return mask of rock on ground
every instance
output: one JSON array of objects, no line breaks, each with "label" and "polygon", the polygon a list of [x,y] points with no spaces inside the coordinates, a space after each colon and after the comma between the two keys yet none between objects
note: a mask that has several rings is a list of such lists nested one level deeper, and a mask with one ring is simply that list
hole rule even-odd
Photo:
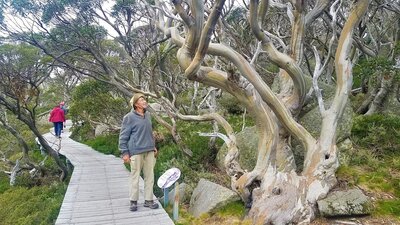
[{"label": "rock on ground", "polygon": [[198,217],[202,214],[212,212],[219,208],[228,204],[232,202],[240,200],[240,197],[234,192],[227,188],[204,179],[200,179],[200,180],[196,188],[195,188],[191,197],[189,211],[193,216]]}]

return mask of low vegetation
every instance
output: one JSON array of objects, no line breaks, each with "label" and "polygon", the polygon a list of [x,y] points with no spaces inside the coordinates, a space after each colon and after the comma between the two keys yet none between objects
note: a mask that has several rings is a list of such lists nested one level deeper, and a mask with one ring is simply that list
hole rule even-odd
[{"label": "low vegetation", "polygon": [[[43,169],[44,176],[32,178],[29,173],[24,171],[17,177],[15,186],[11,187],[9,183],[10,181],[8,175],[0,171],[0,224],[9,225],[23,225],[54,224],[57,218],[62,201],[68,185],[68,182],[60,182],[57,173],[57,167],[51,158],[47,158],[44,162]],[[28,153],[32,161],[37,163],[44,159],[39,150],[34,147],[31,142],[32,151]],[[19,153],[18,153],[13,157],[18,157]]]},{"label": "low vegetation", "polygon": [[352,130],[352,136],[353,148],[343,153],[345,158],[337,173],[342,185],[347,185],[351,187],[357,186],[361,188],[374,200],[375,206],[373,213],[376,216],[392,216],[400,220],[400,132],[400,117],[392,115],[372,115],[370,116],[360,116],[355,118]]},{"label": "low vegetation", "polygon": [[[179,217],[177,221],[175,221],[175,225],[189,225],[196,224],[231,225],[251,225],[253,221],[244,219],[246,211],[241,201],[237,201],[239,202],[234,202],[227,205],[220,209],[216,212],[211,214],[205,214],[197,218],[194,217],[188,213],[188,210],[186,205],[182,207],[179,211]],[[172,206],[167,206],[166,211],[171,215],[173,214],[173,210]]]},{"label": "low vegetation", "polygon": [[[1,224],[29,225],[48,224],[54,224],[57,218],[58,214],[67,186],[67,184],[55,182],[54,184],[48,185],[37,186],[30,188],[21,186],[9,188],[0,195],[0,212]],[[0,180],[1,186],[4,187],[4,183],[8,181],[1,175]]]}]

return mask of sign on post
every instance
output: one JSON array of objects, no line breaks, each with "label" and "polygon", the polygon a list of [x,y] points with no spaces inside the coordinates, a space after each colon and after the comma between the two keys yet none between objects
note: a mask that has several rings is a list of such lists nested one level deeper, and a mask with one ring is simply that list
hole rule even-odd
[{"label": "sign on post", "polygon": [[172,169],[168,169],[164,174],[160,176],[157,182],[158,187],[159,187],[162,189],[168,188],[173,184],[180,178],[181,172],[178,168],[170,168]]},{"label": "sign on post", "polygon": [[157,182],[158,188],[159,186],[162,190],[163,188],[164,196],[164,206],[165,208],[168,204],[168,188],[171,186],[180,178],[181,172],[178,168],[170,168],[172,169],[168,169],[163,175],[161,175]]}]

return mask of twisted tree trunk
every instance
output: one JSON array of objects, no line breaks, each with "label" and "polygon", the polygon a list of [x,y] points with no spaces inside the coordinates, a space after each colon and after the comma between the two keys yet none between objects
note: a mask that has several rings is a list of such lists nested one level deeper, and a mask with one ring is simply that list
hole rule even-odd
[{"label": "twisted tree trunk", "polygon": [[[225,141],[229,149],[225,159],[226,171],[231,178],[232,187],[242,198],[246,203],[250,203],[249,217],[253,219],[255,224],[305,224],[310,222],[315,216],[316,201],[324,197],[336,183],[335,172],[338,166],[336,139],[336,129],[351,90],[352,78],[352,64],[348,57],[352,46],[352,39],[353,31],[367,10],[369,0],[362,0],[356,1],[340,36],[335,58],[335,68],[337,80],[336,94],[331,105],[328,109],[320,108],[323,119],[321,133],[317,140],[296,121],[292,113],[296,114],[302,106],[306,94],[303,74],[297,60],[301,60],[302,44],[305,23],[304,18],[314,18],[328,5],[328,1],[317,1],[316,10],[312,10],[312,16],[305,17],[301,13],[304,1],[292,0],[297,11],[293,33],[297,34],[292,42],[292,55],[287,55],[278,51],[259,26],[267,11],[269,1],[250,0],[250,23],[252,31],[260,42],[263,50],[269,55],[269,59],[282,69],[287,81],[283,94],[279,96],[275,95],[245,58],[233,49],[222,44],[216,44],[210,43],[210,36],[221,11],[224,1],[217,0],[203,27],[204,6],[197,1],[193,1],[190,9],[193,16],[189,16],[181,5],[181,1],[173,1],[176,10],[184,22],[186,30],[186,38],[181,37],[176,27],[166,27],[161,17],[159,25],[161,30],[173,40],[180,48],[177,54],[178,61],[188,79],[219,88],[230,93],[238,99],[254,118],[259,138],[257,163],[254,169],[248,172],[242,170],[238,161],[238,151],[232,135]],[[238,70],[238,74],[207,67],[201,65],[206,53],[224,58],[235,65]],[[300,174],[296,173],[296,168],[292,151],[289,143],[290,136],[297,138],[303,144],[305,151],[304,169]]]}]

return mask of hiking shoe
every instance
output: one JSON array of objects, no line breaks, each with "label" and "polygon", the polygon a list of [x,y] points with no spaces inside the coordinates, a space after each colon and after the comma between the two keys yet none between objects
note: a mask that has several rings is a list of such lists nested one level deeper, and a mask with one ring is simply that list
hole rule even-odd
[{"label": "hiking shoe", "polygon": [[130,201],[130,211],[137,211],[137,201]]},{"label": "hiking shoe", "polygon": [[152,200],[145,200],[144,207],[147,207],[151,209],[155,209],[159,208],[159,207],[158,203],[157,203]]}]

